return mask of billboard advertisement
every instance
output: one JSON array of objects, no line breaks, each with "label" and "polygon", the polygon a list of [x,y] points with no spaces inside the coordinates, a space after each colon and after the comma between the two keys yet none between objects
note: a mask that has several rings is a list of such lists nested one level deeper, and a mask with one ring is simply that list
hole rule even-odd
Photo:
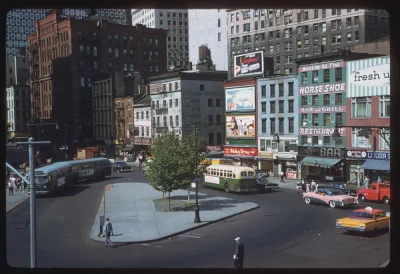
[{"label": "billboard advertisement", "polygon": [[229,115],[231,116],[226,116],[226,138],[255,138],[255,115]]},{"label": "billboard advertisement", "polygon": [[263,51],[259,51],[255,52],[243,54],[242,54],[234,56],[234,77],[255,76],[259,75],[263,75],[264,71],[264,60]]},{"label": "billboard advertisement", "polygon": [[226,110],[227,112],[232,111],[255,111],[255,88],[253,87],[244,87],[242,88],[226,89],[225,94],[226,106]]},{"label": "billboard advertisement", "polygon": [[347,91],[347,98],[360,97],[377,96],[390,95],[390,57],[376,57],[378,58],[373,58],[353,61],[347,62],[347,80],[348,84]]}]

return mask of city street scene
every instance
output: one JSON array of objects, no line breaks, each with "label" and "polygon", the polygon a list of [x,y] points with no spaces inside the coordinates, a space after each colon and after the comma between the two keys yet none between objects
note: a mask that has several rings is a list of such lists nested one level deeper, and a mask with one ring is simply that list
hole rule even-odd
[{"label": "city street scene", "polygon": [[391,180],[390,175],[390,55],[389,15],[385,10],[368,9],[38,9],[21,9],[8,12],[6,34],[6,92],[7,112],[5,197],[6,201],[6,259],[10,268],[340,268],[382,268],[390,265]]}]

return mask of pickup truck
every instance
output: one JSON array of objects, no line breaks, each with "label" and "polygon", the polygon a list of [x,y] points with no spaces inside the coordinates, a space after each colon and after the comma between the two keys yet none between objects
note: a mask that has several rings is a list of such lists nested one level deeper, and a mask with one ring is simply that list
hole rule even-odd
[{"label": "pickup truck", "polygon": [[377,201],[382,202],[385,204],[390,204],[390,184],[380,183],[372,183],[370,187],[368,188],[360,188],[357,192],[357,196],[360,200],[364,201],[368,200],[369,201]]}]

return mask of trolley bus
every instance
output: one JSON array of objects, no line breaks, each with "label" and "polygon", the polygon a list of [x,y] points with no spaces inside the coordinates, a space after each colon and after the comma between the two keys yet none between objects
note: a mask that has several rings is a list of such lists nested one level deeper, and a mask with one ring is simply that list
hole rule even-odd
[{"label": "trolley bus", "polygon": [[72,170],[71,164],[59,162],[61,163],[56,163],[51,165],[35,169],[35,173],[36,193],[39,194],[51,194],[59,191],[59,190],[71,185],[77,182],[78,174]]},{"label": "trolley bus", "polygon": [[206,168],[206,173],[204,177],[204,181],[203,185],[207,187],[223,189],[227,192],[245,192],[258,191],[256,173],[254,169],[249,167],[245,167],[232,165],[211,165]]},{"label": "trolley bus", "polygon": [[103,178],[107,176],[111,176],[111,164],[109,158],[90,158],[92,159],[75,160],[63,162],[71,165],[73,171],[78,171],[78,180],[87,179],[98,179]]}]

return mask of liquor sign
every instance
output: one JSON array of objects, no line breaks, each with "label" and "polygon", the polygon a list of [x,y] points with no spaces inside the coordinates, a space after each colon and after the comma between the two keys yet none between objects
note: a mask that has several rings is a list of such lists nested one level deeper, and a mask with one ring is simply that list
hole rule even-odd
[{"label": "liquor sign", "polygon": [[372,151],[367,151],[366,156],[367,159],[371,159],[384,160],[389,160],[390,162],[390,152],[386,152]]},{"label": "liquor sign", "polygon": [[327,147],[317,147],[299,146],[299,152],[298,154],[302,156],[309,156],[324,157],[328,157],[343,158],[346,154],[346,150],[345,148]]},{"label": "liquor sign", "polygon": [[367,153],[366,151],[354,150],[348,150],[346,154],[348,158],[365,159],[367,157]]},{"label": "liquor sign", "polygon": [[134,144],[143,145],[141,144],[145,145],[149,145],[153,142],[151,142],[151,138],[135,137],[134,140]]},{"label": "liquor sign", "polygon": [[346,90],[346,84],[344,83],[338,83],[334,84],[327,84],[311,86],[302,86],[298,88],[298,94],[302,96],[313,95],[323,94],[338,93],[345,92]]},{"label": "liquor sign", "polygon": [[253,156],[253,157],[258,155],[258,151],[257,148],[245,148],[229,147],[225,147],[224,149],[224,153],[225,155],[238,156]]},{"label": "liquor sign", "polygon": [[346,106],[334,106],[332,107],[303,107],[299,108],[299,113],[303,114],[308,113],[329,113],[346,112]]},{"label": "liquor sign", "polygon": [[[335,128],[302,128],[304,127],[300,128],[298,134],[301,135],[321,136],[332,136],[335,130]],[[338,128],[338,131],[341,136],[346,136],[346,133],[345,128]]]},{"label": "liquor sign", "polygon": [[222,152],[222,146],[206,146],[206,150],[209,152],[214,152],[214,153],[218,152]]},{"label": "liquor sign", "polygon": [[313,71],[318,70],[335,68],[344,67],[346,66],[346,63],[343,61],[339,61],[341,62],[334,62],[318,64],[303,66],[302,66],[298,68],[298,72],[302,72]]},{"label": "liquor sign", "polygon": [[264,60],[263,51],[256,51],[258,52],[247,53],[234,56],[234,77],[254,76],[259,75],[263,75],[264,71]]},{"label": "liquor sign", "polygon": [[356,97],[377,96],[386,95],[390,95],[390,57],[378,57],[374,58],[352,61],[347,63],[347,71],[348,91],[347,98]]}]

